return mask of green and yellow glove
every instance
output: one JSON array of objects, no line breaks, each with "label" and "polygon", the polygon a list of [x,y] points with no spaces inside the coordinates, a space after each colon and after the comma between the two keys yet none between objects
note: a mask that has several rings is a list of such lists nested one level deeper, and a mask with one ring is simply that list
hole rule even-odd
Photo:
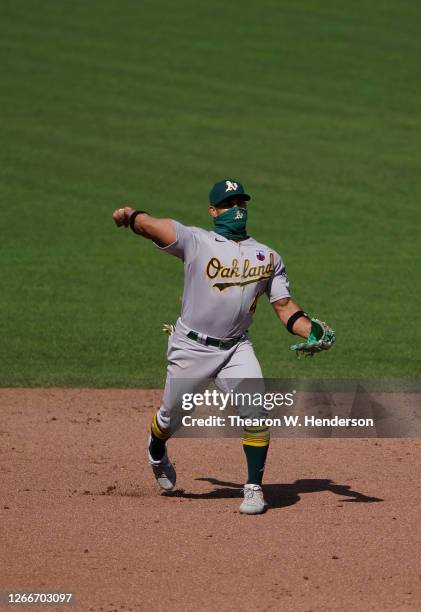
[{"label": "green and yellow glove", "polygon": [[311,319],[311,331],[306,341],[291,346],[290,349],[294,351],[298,358],[302,353],[306,356],[313,356],[314,354],[324,350],[329,350],[333,345],[336,339],[335,333],[326,323],[316,319]]}]

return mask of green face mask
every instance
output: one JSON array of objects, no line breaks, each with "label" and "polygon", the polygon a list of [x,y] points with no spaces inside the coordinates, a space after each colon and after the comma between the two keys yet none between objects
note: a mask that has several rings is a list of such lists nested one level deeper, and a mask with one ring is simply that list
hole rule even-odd
[{"label": "green face mask", "polygon": [[228,239],[235,240],[243,240],[248,237],[246,232],[247,214],[247,209],[245,208],[234,206],[234,207],[226,211],[214,219],[214,231]]}]

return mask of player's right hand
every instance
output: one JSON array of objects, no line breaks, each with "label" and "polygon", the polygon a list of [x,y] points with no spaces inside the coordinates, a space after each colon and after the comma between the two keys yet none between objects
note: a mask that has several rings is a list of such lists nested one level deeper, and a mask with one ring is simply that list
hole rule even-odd
[{"label": "player's right hand", "polygon": [[129,225],[130,220],[130,216],[134,209],[130,207],[123,207],[125,208],[120,208],[115,210],[112,215],[114,220],[114,221],[118,227],[123,226],[128,227]]}]

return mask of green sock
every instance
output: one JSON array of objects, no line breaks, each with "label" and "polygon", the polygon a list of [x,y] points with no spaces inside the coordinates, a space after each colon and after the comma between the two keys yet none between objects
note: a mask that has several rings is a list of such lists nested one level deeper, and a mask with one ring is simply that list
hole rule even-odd
[{"label": "green sock", "polygon": [[165,453],[166,447],[166,440],[164,440],[157,438],[151,429],[151,438],[149,446],[149,451],[151,456],[153,460],[158,461],[162,459]]},{"label": "green sock", "polygon": [[269,445],[263,446],[254,446],[243,444],[243,448],[247,459],[248,475],[247,484],[254,484],[261,485],[262,483],[263,476]]}]

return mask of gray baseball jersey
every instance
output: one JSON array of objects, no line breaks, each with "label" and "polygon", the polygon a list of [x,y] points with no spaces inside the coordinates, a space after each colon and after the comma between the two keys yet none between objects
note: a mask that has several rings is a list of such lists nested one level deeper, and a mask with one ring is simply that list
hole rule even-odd
[{"label": "gray baseball jersey", "polygon": [[237,242],[227,239],[213,231],[207,231],[200,228],[186,226],[174,221],[176,228],[176,241],[167,247],[157,247],[182,259],[184,263],[184,290],[181,317],[182,324],[194,331],[217,338],[224,339],[242,336],[251,325],[259,296],[266,293],[271,303],[282,298],[290,297],[288,277],[280,255],[267,246],[251,238]]}]

